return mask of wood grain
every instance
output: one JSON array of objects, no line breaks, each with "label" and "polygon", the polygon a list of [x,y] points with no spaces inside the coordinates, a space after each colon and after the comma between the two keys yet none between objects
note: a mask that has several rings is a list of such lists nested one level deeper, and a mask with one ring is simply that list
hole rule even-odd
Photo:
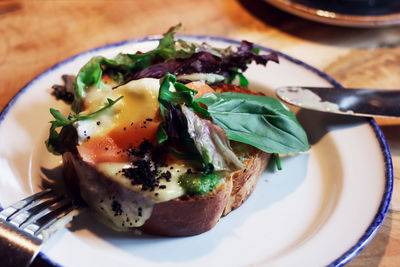
[{"label": "wood grain", "polygon": [[[45,70],[59,62],[88,49],[132,38],[136,38],[164,32],[166,28],[179,22],[184,22],[185,26],[182,33],[187,34],[213,35],[247,40],[282,51],[326,71],[345,86],[358,87],[400,88],[400,27],[393,27],[377,29],[362,29],[335,27],[307,21],[282,12],[259,0],[220,0],[188,1],[172,0],[122,1],[92,0],[86,1],[70,0],[14,1],[2,0],[0,4],[0,110],[27,83]],[[396,182],[391,211],[374,239],[358,257],[351,262],[348,266],[398,266],[400,261],[400,228],[399,197],[400,157],[399,126],[390,125],[382,128],[386,136],[393,155]],[[36,266],[43,264],[35,262]]]}]

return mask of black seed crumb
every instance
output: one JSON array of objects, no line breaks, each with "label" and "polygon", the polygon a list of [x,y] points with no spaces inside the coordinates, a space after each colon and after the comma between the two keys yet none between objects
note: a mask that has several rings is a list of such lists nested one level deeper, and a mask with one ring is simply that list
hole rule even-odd
[{"label": "black seed crumb", "polygon": [[171,166],[170,169],[171,170],[175,167]]},{"label": "black seed crumb", "polygon": [[105,150],[108,150],[108,147],[105,147]]},{"label": "black seed crumb", "polygon": [[146,124],[147,122],[148,121],[143,121],[143,124]]},{"label": "black seed crumb", "polygon": [[135,223],[139,222],[137,221],[139,220],[135,220]]},{"label": "black seed crumb", "polygon": [[126,131],[126,127],[124,127],[123,130]]},{"label": "black seed crumb", "polygon": [[121,204],[117,201],[114,200],[111,205],[112,209],[113,212],[114,210],[114,216],[120,216],[123,212]]},{"label": "black seed crumb", "polygon": [[138,216],[140,216],[141,218],[142,214],[142,209],[140,206],[138,209]]},{"label": "black seed crumb", "polygon": [[166,187],[166,185],[160,185],[159,188],[161,189],[165,189]]},{"label": "black seed crumb", "polygon": [[188,169],[187,169],[186,173],[189,174],[193,173],[192,172],[191,168],[190,168]]},{"label": "black seed crumb", "polygon": [[150,118],[145,119],[148,121],[152,121],[152,119]]},{"label": "black seed crumb", "polygon": [[122,227],[126,226],[125,225],[123,221],[122,223]]},{"label": "black seed crumb", "polygon": [[133,126],[134,123],[132,121],[130,125]]},{"label": "black seed crumb", "polygon": [[159,194],[160,193],[155,193],[155,196],[158,196]]},{"label": "black seed crumb", "polygon": [[243,172],[246,173],[247,171],[247,169],[244,169]]},{"label": "black seed crumb", "polygon": [[97,125],[101,125],[99,124],[102,122],[98,121],[96,123]]},{"label": "black seed crumb", "polygon": [[161,178],[165,178],[168,183],[170,181],[172,176],[170,172],[168,171],[165,172],[160,175]]},{"label": "black seed crumb", "polygon": [[152,166],[151,161],[147,160],[138,160],[132,163],[132,168],[123,169],[122,172],[124,176],[131,180],[131,185],[141,185],[143,191],[148,190],[153,191],[155,187],[159,185],[157,177],[158,170]]},{"label": "black seed crumb", "polygon": [[92,137],[89,136],[87,136],[87,140],[88,140]]},{"label": "black seed crumb", "polygon": [[100,203],[103,203],[104,200],[102,199],[101,198]]}]

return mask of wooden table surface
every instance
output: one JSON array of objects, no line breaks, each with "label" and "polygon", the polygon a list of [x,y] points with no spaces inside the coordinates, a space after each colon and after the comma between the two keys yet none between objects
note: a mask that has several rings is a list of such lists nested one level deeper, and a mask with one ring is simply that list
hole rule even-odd
[{"label": "wooden table surface", "polygon": [[[279,50],[302,60],[328,73],[345,86],[351,87],[400,88],[400,26],[375,29],[345,28],[325,25],[304,20],[282,12],[261,1],[253,0],[242,1],[224,0],[183,1],[179,0],[113,1],[80,1],[76,0],[64,1],[22,1],[0,0],[0,111],[16,92],[36,76],[55,64],[81,52],[96,47],[132,38],[162,33],[170,26],[183,21],[185,26],[181,33],[220,36],[238,39],[244,39]],[[391,120],[387,126],[385,121],[379,121],[391,149],[394,164],[395,184],[391,208],[375,238],[348,266],[400,266],[400,194],[399,190],[400,168],[400,122]],[[40,266],[41,262],[35,262],[35,266]]]}]

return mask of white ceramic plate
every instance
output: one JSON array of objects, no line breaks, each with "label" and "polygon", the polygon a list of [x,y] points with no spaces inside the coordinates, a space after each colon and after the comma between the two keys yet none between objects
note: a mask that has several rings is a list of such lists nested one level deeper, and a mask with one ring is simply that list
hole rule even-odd
[{"label": "white ceramic plate", "polygon": [[[388,208],[391,196],[393,177],[390,155],[382,133],[373,120],[339,116],[301,110],[296,114],[310,136],[311,150],[306,153],[282,159],[283,170],[279,172],[269,167],[263,174],[253,194],[244,205],[220,221],[215,228],[201,235],[184,238],[164,238],[148,236],[135,236],[129,233],[116,233],[99,224],[88,214],[78,217],[68,229],[64,229],[53,237],[39,256],[50,262],[68,266],[230,266],[257,265],[292,266],[340,266],[352,259],[371,239],[381,224]],[[7,106],[0,116],[0,204],[4,207],[33,192],[38,191],[43,174],[60,165],[60,158],[47,153],[44,142],[48,134],[50,115],[49,106],[68,111],[66,106],[49,95],[52,84],[62,84],[61,74],[76,74],[81,66],[96,54],[111,57],[120,52],[146,51],[156,46],[156,38],[145,38],[102,47],[76,56],[53,67],[36,78],[19,92]],[[246,74],[250,82],[250,87],[273,96],[275,87],[287,85],[329,86],[338,84],[325,74],[289,56],[279,53],[280,64],[269,62],[267,68],[251,65]],[[205,41],[217,46],[236,45],[240,42],[216,37],[184,36],[188,40],[200,42]],[[268,48],[261,47],[261,52],[271,52]]]},{"label": "white ceramic plate", "polygon": [[400,4],[396,1],[385,0],[381,2],[377,1],[376,6],[370,6],[375,1],[346,0],[337,1],[307,0],[264,0],[274,6],[287,12],[298,16],[307,19],[323,23],[342,26],[359,27],[380,27],[400,24]]}]

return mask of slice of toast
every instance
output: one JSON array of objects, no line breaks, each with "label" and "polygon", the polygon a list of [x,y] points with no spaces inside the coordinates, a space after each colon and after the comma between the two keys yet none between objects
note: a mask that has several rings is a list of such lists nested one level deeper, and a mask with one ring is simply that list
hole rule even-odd
[{"label": "slice of toast", "polygon": [[[248,145],[232,142],[232,147],[239,158],[243,163],[244,169],[236,171],[225,177],[217,188],[205,195],[198,195],[192,196],[186,195],[163,202],[155,202],[148,199],[141,194],[131,190],[100,172],[93,166],[84,162],[80,156],[76,153],[67,152],[63,154],[63,172],[65,181],[72,192],[77,193],[100,218],[104,222],[114,228],[120,229],[117,224],[124,229],[137,229],[150,234],[168,236],[188,236],[200,234],[213,228],[220,218],[240,206],[251,194],[271,155]],[[134,205],[130,203],[140,203],[141,213],[142,207],[148,207],[149,213],[143,212],[143,225],[136,227],[129,227],[132,222],[128,211]],[[229,85],[219,85],[216,92],[229,91],[257,94],[245,88]],[[113,206],[111,214],[105,207]]]}]

